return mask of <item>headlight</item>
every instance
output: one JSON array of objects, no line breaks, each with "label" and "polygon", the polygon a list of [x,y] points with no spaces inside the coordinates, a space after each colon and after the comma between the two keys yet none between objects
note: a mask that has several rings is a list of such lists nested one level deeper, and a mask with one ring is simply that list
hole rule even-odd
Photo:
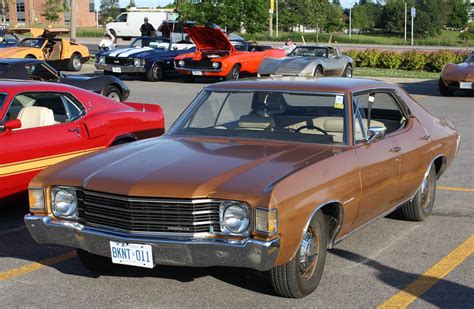
[{"label": "headlight", "polygon": [[99,64],[103,65],[104,63],[105,65],[105,56],[101,56],[99,59]]},{"label": "headlight", "polygon": [[51,200],[53,215],[59,218],[70,219],[75,219],[77,212],[77,200],[76,193],[74,188],[68,187],[53,187],[51,191]]},{"label": "headlight", "polygon": [[255,230],[260,233],[263,233],[268,235],[272,235],[278,233],[278,213],[277,209],[270,209],[256,208],[255,213]]},{"label": "headlight", "polygon": [[37,211],[45,211],[45,206],[44,189],[42,188],[29,188],[29,205],[30,209],[32,212]]},{"label": "headlight", "polygon": [[138,67],[143,66],[143,59],[139,58],[134,58],[134,66]]},{"label": "headlight", "polygon": [[183,67],[185,64],[184,60],[179,60],[178,62],[178,66]]},{"label": "headlight", "polygon": [[212,68],[216,69],[220,67],[220,63],[218,62],[213,62],[212,64]]},{"label": "headlight", "polygon": [[221,231],[224,233],[241,234],[247,231],[249,226],[250,218],[250,212],[248,206],[245,205],[238,202],[226,201],[221,203],[220,208],[220,221]]}]

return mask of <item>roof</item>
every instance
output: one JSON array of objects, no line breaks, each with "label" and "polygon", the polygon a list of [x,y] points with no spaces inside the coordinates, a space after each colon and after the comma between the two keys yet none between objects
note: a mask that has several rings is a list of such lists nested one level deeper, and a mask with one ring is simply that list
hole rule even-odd
[{"label": "roof", "polygon": [[0,64],[27,64],[36,63],[40,63],[44,62],[43,60],[27,58],[1,58],[0,60]]},{"label": "roof", "polygon": [[222,82],[205,87],[208,89],[225,89],[236,90],[251,89],[295,91],[326,92],[346,93],[378,88],[392,88],[396,87],[395,85],[382,81],[367,79],[345,78],[330,78],[326,77],[322,78],[306,77],[269,77],[271,78],[253,79],[244,79],[236,81]]}]

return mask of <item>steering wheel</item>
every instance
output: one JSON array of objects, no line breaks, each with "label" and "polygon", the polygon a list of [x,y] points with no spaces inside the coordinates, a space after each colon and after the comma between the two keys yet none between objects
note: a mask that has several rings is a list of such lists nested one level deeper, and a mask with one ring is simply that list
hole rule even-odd
[{"label": "steering wheel", "polygon": [[299,132],[304,129],[308,129],[315,130],[322,132],[325,135],[330,135],[327,131],[317,126],[311,125],[304,125],[306,126],[302,126],[296,129],[295,128],[295,132]]}]

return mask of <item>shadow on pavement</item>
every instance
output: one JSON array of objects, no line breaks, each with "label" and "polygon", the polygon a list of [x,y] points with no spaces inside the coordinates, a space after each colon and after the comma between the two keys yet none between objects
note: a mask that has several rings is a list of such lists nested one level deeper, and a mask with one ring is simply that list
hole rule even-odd
[{"label": "shadow on pavement", "polygon": [[[411,283],[418,279],[430,281],[436,278],[405,272],[382,264],[378,262],[355,253],[340,249],[331,249],[330,253],[357,264],[362,264],[370,267],[378,272],[376,275],[380,281],[399,290],[403,289]],[[472,308],[472,298],[474,294],[474,289],[445,279],[440,279],[432,288],[436,287],[438,291],[442,291],[446,294],[442,295],[438,294],[437,297],[428,297],[428,291],[417,297],[439,308]]]}]

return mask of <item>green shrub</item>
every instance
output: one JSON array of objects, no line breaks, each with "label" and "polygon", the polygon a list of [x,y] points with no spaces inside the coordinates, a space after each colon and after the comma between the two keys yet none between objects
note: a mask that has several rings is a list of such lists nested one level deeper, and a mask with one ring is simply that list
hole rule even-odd
[{"label": "green shrub", "polygon": [[353,59],[355,66],[357,66],[359,67],[361,63],[361,52],[358,50],[350,50],[344,53],[345,54]]},{"label": "green shrub", "polygon": [[411,50],[413,51],[404,52],[402,55],[403,60],[402,61],[401,68],[407,70],[421,70],[425,69],[428,63],[428,61],[429,57],[428,57],[427,53],[421,51]]},{"label": "green shrub", "polygon": [[430,58],[430,68],[434,71],[441,71],[444,65],[448,63],[452,63],[456,62],[457,58],[457,57],[454,52],[447,50],[442,50],[431,53]]},{"label": "green shrub", "polygon": [[362,51],[360,57],[361,61],[360,66],[365,67],[371,67],[373,68],[378,67],[379,59],[381,53],[379,50],[373,49],[367,49],[369,50]]},{"label": "green shrub", "polygon": [[399,69],[403,63],[403,59],[402,54],[399,53],[394,51],[384,51],[380,54],[379,61],[379,67],[383,68],[394,69]]}]

